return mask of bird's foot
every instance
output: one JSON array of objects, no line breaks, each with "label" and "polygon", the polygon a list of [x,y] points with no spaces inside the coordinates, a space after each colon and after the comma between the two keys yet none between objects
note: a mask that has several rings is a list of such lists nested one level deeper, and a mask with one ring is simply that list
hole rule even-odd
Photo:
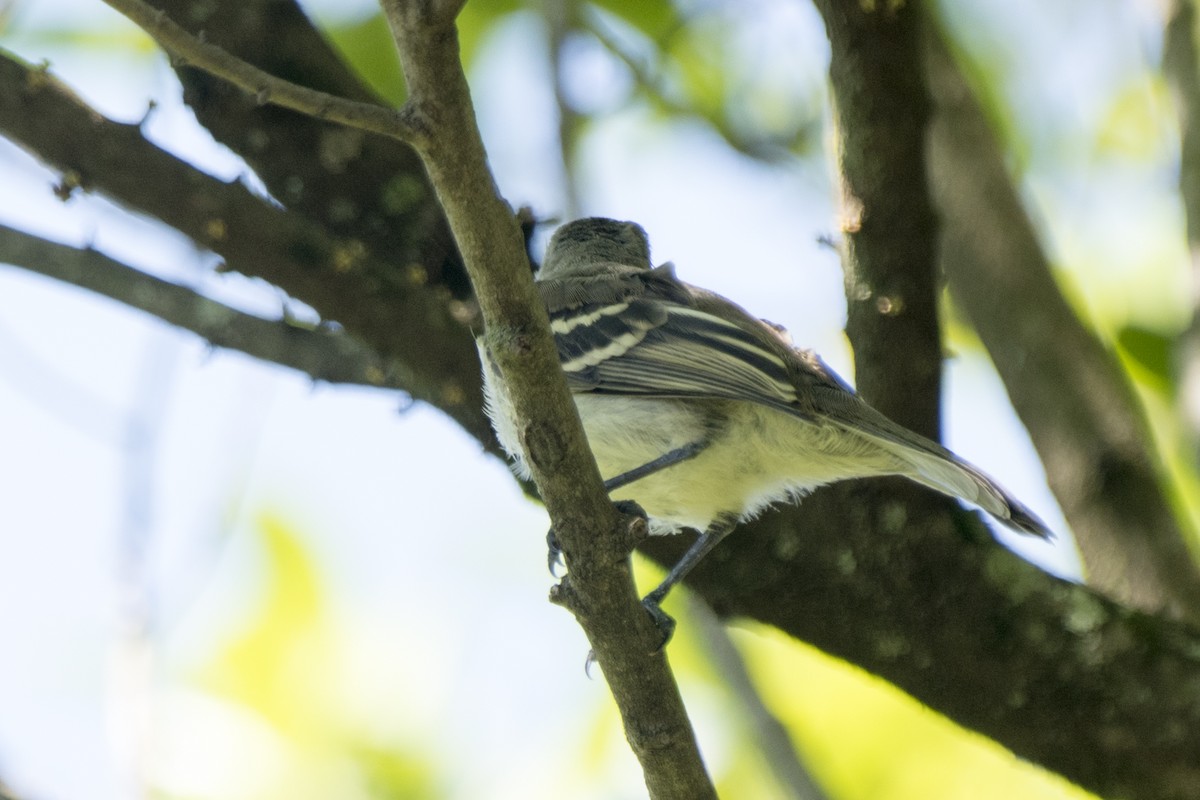
[{"label": "bird's foot", "polygon": [[565,566],[563,559],[563,552],[555,531],[552,527],[547,533],[546,538],[547,547],[548,551],[547,556],[547,563],[549,571],[552,577],[556,579],[560,577],[558,572],[559,566]]},{"label": "bird's foot", "polygon": [[661,652],[672,638],[676,625],[676,621],[662,610],[659,604],[659,600],[652,593],[643,599],[641,604],[650,617],[660,635],[661,639],[652,652],[656,653]]}]

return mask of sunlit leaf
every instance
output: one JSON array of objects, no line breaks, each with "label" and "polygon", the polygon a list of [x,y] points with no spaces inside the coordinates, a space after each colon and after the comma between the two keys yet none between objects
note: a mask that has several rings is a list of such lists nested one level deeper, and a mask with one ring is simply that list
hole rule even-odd
[{"label": "sunlit leaf", "polygon": [[357,22],[327,25],[324,29],[340,52],[366,82],[389,103],[399,106],[406,98],[406,89],[395,44],[384,15],[380,12],[371,15]]},{"label": "sunlit leaf", "polygon": [[747,655],[761,692],[800,745],[817,780],[838,800],[912,800],[935,797],[969,797],[973,800],[1085,800],[1094,796],[1059,777],[1021,760],[996,743],[964,729],[927,708],[894,686],[857,668],[788,639],[770,629],[755,626],[755,634],[734,632]]},{"label": "sunlit leaf", "polygon": [[1167,105],[1165,98],[1166,87],[1162,80],[1153,80],[1139,76],[1129,81],[1117,92],[1100,120],[1096,135],[1096,150],[1099,155],[1124,157],[1130,159],[1151,160],[1161,156],[1166,142],[1164,133],[1172,127],[1163,118]]},{"label": "sunlit leaf", "polygon": [[1122,349],[1162,391],[1174,394],[1176,379],[1174,374],[1173,355],[1175,344],[1174,338],[1157,331],[1131,325],[1120,330],[1117,336],[1118,343]]},{"label": "sunlit leaf", "polygon": [[471,2],[466,4],[456,20],[461,51],[464,65],[470,67],[484,38],[508,15],[522,8],[522,4],[516,0],[490,0],[486,2]]},{"label": "sunlit leaf", "polygon": [[674,3],[666,2],[645,2],[645,0],[599,0],[593,4],[620,18],[635,28],[653,42],[660,42],[680,26],[681,22]]},{"label": "sunlit leaf", "polygon": [[[320,642],[322,622],[322,595],[315,567],[301,540],[286,524],[274,517],[265,517],[255,529],[263,553],[263,602],[242,632],[213,661],[205,671],[205,682],[223,696],[255,709],[282,726],[296,730],[305,726],[300,709],[313,707],[308,689],[328,667],[329,649]],[[296,703],[297,697],[308,697],[309,703]]]}]

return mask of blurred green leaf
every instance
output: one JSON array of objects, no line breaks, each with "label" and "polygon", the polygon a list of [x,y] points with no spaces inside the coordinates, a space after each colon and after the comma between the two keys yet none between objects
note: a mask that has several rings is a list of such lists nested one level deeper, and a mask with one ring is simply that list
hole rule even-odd
[{"label": "blurred green leaf", "polygon": [[1139,75],[1125,83],[1114,95],[1111,102],[1099,121],[1095,144],[1098,155],[1115,156],[1146,161],[1159,158],[1167,144],[1166,132],[1171,130],[1173,123],[1165,118],[1170,105],[1166,96],[1167,88],[1162,78]]},{"label": "blurred green leaf", "polygon": [[[248,782],[260,781],[265,787],[254,797],[341,796],[418,799],[446,797],[436,759],[426,742],[409,740],[379,744],[379,731],[346,705],[347,686],[353,671],[348,662],[346,632],[330,609],[316,561],[299,532],[279,518],[268,515],[259,520],[253,531],[263,552],[262,600],[245,627],[201,667],[196,683],[210,693],[248,713],[244,718],[264,723],[276,734],[287,768],[246,776]],[[237,739],[237,715],[231,715],[232,727],[224,735]]]},{"label": "blurred green leaf", "polygon": [[410,753],[369,747],[358,747],[352,755],[362,771],[367,795],[374,800],[436,800],[446,795],[429,760],[414,756]]},{"label": "blurred green leaf", "polygon": [[390,104],[398,107],[406,98],[406,89],[395,44],[385,18],[380,11],[356,22],[328,25],[323,29],[344,57],[365,81]]},{"label": "blurred green leaf", "polygon": [[647,2],[643,0],[598,0],[594,5],[620,18],[639,31],[653,42],[661,43],[679,28],[682,23],[673,2]]},{"label": "blurred green leaf", "polygon": [[506,16],[524,7],[518,0],[490,0],[486,2],[472,2],[466,4],[457,19],[457,28],[464,67],[469,69],[477,55],[481,42]]},{"label": "blurred green leaf", "polygon": [[202,680],[205,685],[225,697],[257,711],[277,725],[292,732],[307,731],[314,722],[301,709],[317,712],[311,702],[297,703],[295,698],[306,696],[311,685],[321,682],[328,670],[330,649],[322,639],[323,599],[315,567],[300,538],[285,523],[274,517],[265,517],[255,528],[262,549],[265,572],[262,582],[264,597],[260,608],[241,633],[223,649],[203,671]]},{"label": "blurred green leaf", "polygon": [[975,800],[1086,800],[1094,796],[1056,775],[1020,759],[995,742],[963,728],[926,707],[890,683],[763,626],[753,626],[753,633],[734,629],[734,637],[745,654],[763,697],[792,734],[819,782],[838,800],[916,800],[920,798],[971,798]]},{"label": "blurred green leaf", "polygon": [[1151,329],[1130,325],[1121,329],[1117,336],[1117,342],[1125,354],[1138,365],[1155,384],[1155,387],[1174,396],[1176,388],[1176,377],[1174,373],[1173,354],[1175,343],[1174,337]]}]

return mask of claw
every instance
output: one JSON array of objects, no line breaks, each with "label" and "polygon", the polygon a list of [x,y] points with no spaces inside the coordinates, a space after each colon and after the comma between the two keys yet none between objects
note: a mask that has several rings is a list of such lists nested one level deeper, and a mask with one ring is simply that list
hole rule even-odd
[{"label": "claw", "polygon": [[558,568],[565,565],[562,556],[562,548],[552,527],[546,535],[546,541],[548,550],[547,559],[548,570],[553,578],[559,578]]},{"label": "claw", "polygon": [[658,601],[654,598],[653,593],[642,600],[642,605],[649,615],[662,637],[660,642],[653,652],[657,654],[663,650],[672,637],[676,626],[675,620],[661,609]]}]

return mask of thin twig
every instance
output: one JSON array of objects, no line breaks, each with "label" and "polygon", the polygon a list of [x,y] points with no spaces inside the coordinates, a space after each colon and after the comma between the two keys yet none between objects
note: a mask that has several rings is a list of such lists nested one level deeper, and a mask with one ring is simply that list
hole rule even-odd
[{"label": "thin twig", "polygon": [[787,142],[779,138],[750,138],[741,135],[715,113],[707,114],[697,110],[696,105],[673,99],[660,76],[661,68],[659,64],[646,64],[637,56],[631,53],[607,30],[603,20],[594,12],[583,16],[585,29],[589,32],[615,57],[626,66],[638,87],[667,113],[681,117],[698,117],[707,122],[720,137],[734,150],[751,158],[770,163],[782,161],[792,155]]},{"label": "thin twig", "polygon": [[255,97],[261,104],[273,104],[306,114],[320,120],[338,123],[357,129],[379,134],[411,144],[422,135],[422,127],[413,124],[406,111],[350,100],[295,84],[272,75],[191,34],[168,17],[162,10],[154,8],[142,0],[103,0],[110,6],[128,18],[144,30],[172,55],[188,64],[228,81]]},{"label": "thin twig", "polygon": [[928,31],[925,66],[937,111],[929,133],[930,179],[941,221],[940,254],[953,300],[966,312],[992,359],[1016,411],[1046,467],[1046,476],[1081,549],[1089,584],[1132,606],[1200,622],[1200,573],[1163,482],[1161,463],[1144,411],[1126,373],[1108,346],[1082,321],[1060,289],[1038,235],[1009,174],[1000,145],[940,31]]},{"label": "thin twig", "polygon": [[150,314],[170,324],[194,332],[215,346],[227,348],[304,372],[315,380],[401,389],[397,376],[376,353],[343,331],[322,328],[308,329],[280,321],[272,321],[241,312],[182,286],[154,277],[91,249],[80,249],[52,242],[0,224],[0,264],[8,264],[94,292]]},{"label": "thin twig", "polygon": [[447,302],[425,279],[437,265],[416,260],[399,264],[384,261],[357,240],[336,237],[304,215],[276,207],[254,195],[240,182],[222,182],[147,141],[138,126],[111,121],[83,102],[49,72],[31,66],[0,50],[0,134],[33,152],[51,168],[61,172],[63,191],[99,191],[122,205],[153,216],[220,256],[232,270],[270,283],[317,310],[323,319],[335,320],[399,369],[405,390],[412,398],[429,402],[444,410],[493,453],[501,453],[483,412],[477,352],[467,325],[473,318],[470,306]]}]

